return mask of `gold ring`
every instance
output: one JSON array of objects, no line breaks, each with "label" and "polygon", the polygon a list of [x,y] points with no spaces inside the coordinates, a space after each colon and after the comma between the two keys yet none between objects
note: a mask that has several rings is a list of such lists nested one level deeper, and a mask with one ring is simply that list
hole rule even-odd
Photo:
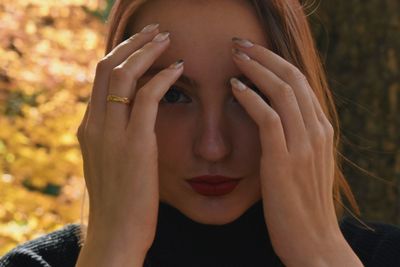
[{"label": "gold ring", "polygon": [[130,104],[131,100],[128,100],[130,99],[126,97],[122,97],[114,95],[108,95],[107,97],[107,101],[113,102],[117,102],[125,104]]}]

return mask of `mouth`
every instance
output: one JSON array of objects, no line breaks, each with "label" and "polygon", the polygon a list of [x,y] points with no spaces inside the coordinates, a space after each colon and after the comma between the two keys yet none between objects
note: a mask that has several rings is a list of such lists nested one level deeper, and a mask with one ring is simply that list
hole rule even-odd
[{"label": "mouth", "polygon": [[192,178],[187,180],[187,181],[194,191],[202,195],[209,196],[218,196],[225,195],[233,191],[237,186],[242,178],[234,178],[217,175],[207,175],[205,176],[201,176]]}]

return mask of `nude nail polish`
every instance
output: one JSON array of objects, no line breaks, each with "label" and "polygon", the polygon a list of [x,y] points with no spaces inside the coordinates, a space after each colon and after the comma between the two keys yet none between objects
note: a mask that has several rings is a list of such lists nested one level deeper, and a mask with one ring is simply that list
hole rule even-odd
[{"label": "nude nail polish", "polygon": [[246,39],[239,38],[237,37],[233,37],[232,40],[234,43],[239,45],[240,46],[247,48],[253,47],[255,45],[252,42]]},{"label": "nude nail polish", "polygon": [[149,33],[152,32],[159,27],[159,24],[158,23],[155,23],[148,25],[143,28],[141,32],[145,33]]},{"label": "nude nail polish", "polygon": [[247,86],[242,83],[241,81],[234,77],[233,76],[230,80],[231,85],[236,89],[240,91],[243,91],[247,89]]},{"label": "nude nail polish", "polygon": [[232,48],[232,51],[236,57],[240,59],[245,61],[250,60],[250,57],[245,53],[235,48]]},{"label": "nude nail polish", "polygon": [[170,65],[169,67],[174,69],[178,69],[183,65],[184,61],[184,60],[181,59],[177,61]]},{"label": "nude nail polish", "polygon": [[170,33],[168,32],[164,32],[157,34],[153,39],[152,41],[158,42],[162,42],[166,40],[169,36]]}]

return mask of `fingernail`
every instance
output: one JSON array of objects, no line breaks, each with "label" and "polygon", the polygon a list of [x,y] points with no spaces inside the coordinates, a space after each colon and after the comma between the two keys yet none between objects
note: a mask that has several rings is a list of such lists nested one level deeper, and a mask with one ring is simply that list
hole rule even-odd
[{"label": "fingernail", "polygon": [[169,68],[176,69],[178,69],[183,66],[184,60],[181,59],[177,61],[169,66]]},{"label": "fingernail", "polygon": [[234,37],[233,36],[232,41],[240,46],[247,48],[253,47],[255,45],[252,42],[246,39],[243,39],[238,37]]},{"label": "fingernail", "polygon": [[232,48],[232,51],[236,57],[242,60],[246,60],[244,61],[250,60],[250,57],[245,53],[235,48]]},{"label": "fingernail", "polygon": [[152,41],[158,42],[162,42],[166,40],[168,37],[170,33],[168,32],[164,32],[157,34],[153,39]]},{"label": "fingernail", "polygon": [[154,24],[150,24],[144,27],[141,32],[145,33],[149,33],[154,31],[154,30],[158,28],[159,24],[157,23],[152,23]]},{"label": "fingernail", "polygon": [[230,82],[232,86],[236,89],[240,91],[243,91],[247,89],[247,87],[239,80],[238,79],[233,77],[233,78],[230,79]]}]

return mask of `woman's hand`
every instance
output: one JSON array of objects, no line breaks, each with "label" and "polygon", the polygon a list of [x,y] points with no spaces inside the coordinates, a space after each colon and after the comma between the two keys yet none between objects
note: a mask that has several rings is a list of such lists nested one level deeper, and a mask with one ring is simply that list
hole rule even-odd
[{"label": "woman's hand", "polygon": [[[165,68],[140,88],[136,86],[138,80],[169,45],[170,41],[167,34],[161,34],[156,37],[164,37],[164,40],[152,40],[158,34],[158,28],[151,32],[139,32],[116,47],[97,64],[91,100],[77,134],[83,155],[85,179],[88,190],[90,203],[89,218],[86,241],[94,258],[101,258],[102,266],[131,266],[136,260],[134,255],[144,256],[152,244],[155,236],[159,203],[158,158],[156,139],[154,129],[159,102],[169,88],[181,75],[183,68]],[[105,101],[108,94],[126,97],[132,100],[131,105]],[[88,266],[84,259],[80,259],[81,266]],[[120,252],[120,259],[113,252]],[[91,261],[89,266],[98,266]]]},{"label": "woman's hand", "polygon": [[[340,230],[334,208],[333,197],[334,168],[333,145],[334,132],[305,76],[294,66],[279,56],[264,47],[249,43],[243,47],[238,43],[247,44],[237,39],[233,46],[246,54],[238,54],[233,50],[233,58],[238,67],[259,89],[269,100],[271,105],[267,104],[258,94],[251,90],[233,90],[235,96],[259,127],[260,139],[262,150],[260,174],[262,191],[264,215],[271,241],[275,251],[287,266],[363,266],[345,240]],[[239,83],[232,81],[233,86]]]}]

